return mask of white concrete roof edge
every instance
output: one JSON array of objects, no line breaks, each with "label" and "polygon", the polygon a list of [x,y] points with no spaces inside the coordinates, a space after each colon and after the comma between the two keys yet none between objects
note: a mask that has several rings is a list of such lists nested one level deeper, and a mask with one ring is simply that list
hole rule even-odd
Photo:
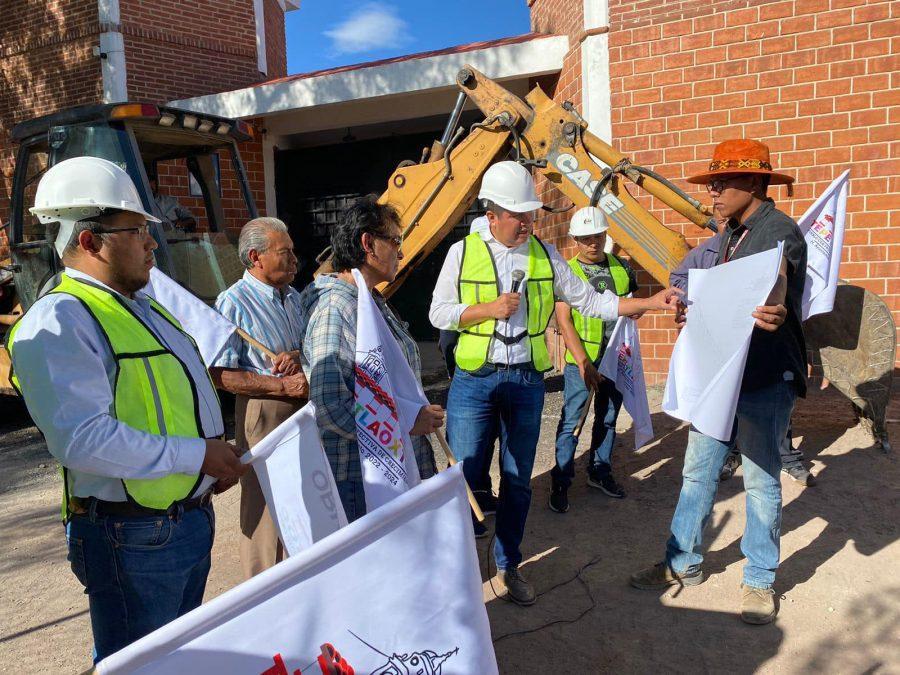
[{"label": "white concrete roof edge", "polygon": [[237,90],[173,101],[168,105],[231,118],[247,118],[295,109],[455,86],[455,77],[459,68],[468,63],[494,79],[542,75],[560,70],[569,47],[567,35],[550,35],[521,42],[370,66],[316,76],[253,86]]}]

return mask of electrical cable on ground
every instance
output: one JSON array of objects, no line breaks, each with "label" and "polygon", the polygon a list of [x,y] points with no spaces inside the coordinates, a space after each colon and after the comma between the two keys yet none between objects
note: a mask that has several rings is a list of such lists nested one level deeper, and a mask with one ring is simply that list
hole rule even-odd
[{"label": "electrical cable on ground", "polygon": [[[589,585],[585,580],[582,575],[587,569],[600,562],[602,556],[598,555],[585,564],[570,578],[554,585],[537,594],[536,599],[548,594],[577,580],[583,586],[591,604],[576,617],[567,619],[556,619],[533,628],[506,633],[492,639],[493,645],[508,638],[525,635],[537,632],[555,625],[565,625],[577,623],[596,607],[596,601]],[[491,571],[492,551],[496,533],[491,538],[487,548],[487,568],[489,583],[495,598],[510,602],[514,602],[504,595],[498,595],[493,583],[494,575]]]}]

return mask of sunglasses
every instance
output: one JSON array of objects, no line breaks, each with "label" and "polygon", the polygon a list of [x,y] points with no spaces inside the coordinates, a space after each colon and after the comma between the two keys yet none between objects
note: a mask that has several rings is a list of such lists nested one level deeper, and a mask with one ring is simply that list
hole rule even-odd
[{"label": "sunglasses", "polygon": [[711,193],[713,192],[720,193],[727,188],[739,183],[745,182],[746,176],[734,176],[729,178],[709,181],[706,185],[707,191]]},{"label": "sunglasses", "polygon": [[373,237],[387,241],[391,242],[395,246],[400,249],[403,239],[399,236],[390,236],[384,235],[377,233],[371,233]]}]

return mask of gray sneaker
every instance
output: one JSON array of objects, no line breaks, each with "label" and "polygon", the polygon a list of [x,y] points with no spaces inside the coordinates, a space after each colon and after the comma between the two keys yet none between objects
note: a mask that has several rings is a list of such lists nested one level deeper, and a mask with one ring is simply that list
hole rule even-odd
[{"label": "gray sneaker", "polygon": [[817,482],[816,478],[804,467],[801,465],[781,469],[794,481],[809,487],[815,486]]},{"label": "gray sneaker", "polygon": [[770,589],[763,589],[742,585],[741,619],[746,623],[756,625],[768,624],[774,620],[777,614],[774,598],[774,591]]},{"label": "gray sneaker", "polygon": [[536,594],[533,586],[522,577],[518,569],[514,567],[503,570],[498,570],[497,576],[502,585],[507,589],[510,600],[519,605],[524,606],[528,606],[534,604],[536,600]]}]

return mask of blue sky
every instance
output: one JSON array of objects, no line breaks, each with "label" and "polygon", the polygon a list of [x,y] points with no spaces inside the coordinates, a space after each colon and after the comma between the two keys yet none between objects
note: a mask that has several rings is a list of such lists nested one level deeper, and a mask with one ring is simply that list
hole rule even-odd
[{"label": "blue sky", "polygon": [[294,74],[443,48],[465,43],[518,35],[529,32],[529,13],[526,0],[398,0],[366,2],[346,0],[301,0],[300,9],[286,14],[288,74]]}]

